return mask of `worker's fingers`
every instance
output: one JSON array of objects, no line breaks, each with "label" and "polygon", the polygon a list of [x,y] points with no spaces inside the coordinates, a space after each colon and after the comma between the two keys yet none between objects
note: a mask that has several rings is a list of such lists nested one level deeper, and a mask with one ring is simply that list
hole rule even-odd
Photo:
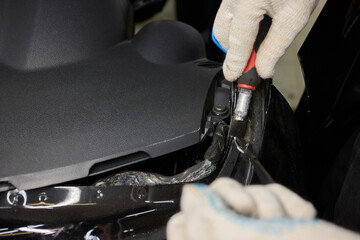
[{"label": "worker's fingers", "polygon": [[244,187],[241,184],[234,180],[229,178],[219,178],[213,182],[210,186],[210,188],[215,190],[226,202],[227,204],[237,212],[244,215],[251,216],[256,212],[256,206],[254,201],[250,195],[246,192]]},{"label": "worker's fingers", "polygon": [[166,232],[167,238],[167,239],[172,240],[186,240],[188,239],[186,229],[186,221],[185,214],[184,212],[180,212],[171,217],[167,224]]},{"label": "worker's fingers", "polygon": [[283,207],[281,203],[275,194],[269,189],[261,185],[252,185],[245,188],[248,193],[252,196],[256,205],[256,211],[253,216],[263,219],[265,219],[278,218],[286,216],[286,214]]},{"label": "worker's fingers", "polygon": [[229,49],[226,56],[223,67],[223,70],[225,78],[230,81],[234,81],[241,76],[243,71],[245,68],[253,48],[254,44],[259,28],[259,23],[263,18],[265,11],[258,4],[254,4],[253,1],[239,1],[235,8],[234,15],[231,25],[229,39]]},{"label": "worker's fingers", "polygon": [[[258,73],[260,77],[264,78],[271,78],[273,75],[275,66],[279,59],[286,51],[289,46],[298,34],[304,27],[308,21],[310,15],[313,8],[305,8],[301,5],[298,6],[295,0],[290,2],[293,4],[289,4],[280,11],[276,13],[273,17],[271,26],[268,33],[266,37],[262,43],[257,53],[257,57],[255,65]],[[299,4],[301,3],[304,1],[299,1]]]},{"label": "worker's fingers", "polygon": [[213,27],[213,33],[217,41],[220,43],[221,47],[227,51],[229,46],[229,36],[231,23],[233,19],[233,2],[235,1],[229,0],[223,0],[217,13],[216,16]]},{"label": "worker's fingers", "polygon": [[183,187],[180,205],[182,211],[190,212],[200,208],[206,207],[222,209],[226,209],[226,204],[219,194],[205,185],[201,184],[188,184]]},{"label": "worker's fingers", "polygon": [[219,226],[220,223],[224,224],[227,220],[226,216],[224,217],[222,213],[229,211],[225,202],[220,196],[217,192],[206,186],[202,184],[189,184],[184,186],[180,203],[182,212],[185,214],[186,230],[187,235],[188,239],[221,239],[218,237],[214,237],[214,233],[223,233],[223,231]]},{"label": "worker's fingers", "polygon": [[[219,178],[210,185],[210,188],[216,191],[226,202],[226,204],[239,213],[243,215],[252,216],[258,216],[263,219],[265,215],[269,217],[284,216],[295,218],[307,219],[311,219],[315,217],[316,211],[312,204],[304,200],[299,196],[282,185],[276,184],[271,184],[264,186],[253,186],[245,187],[233,179],[227,178]],[[279,211],[279,215],[275,213]],[[263,201],[260,199],[267,199]]]},{"label": "worker's fingers", "polygon": [[272,191],[277,197],[281,203],[285,211],[287,216],[293,218],[306,219],[310,219],[314,218],[316,214],[316,210],[315,209],[311,203],[306,201],[296,194],[285,187],[281,185],[277,184],[270,184],[266,186],[266,187]]}]

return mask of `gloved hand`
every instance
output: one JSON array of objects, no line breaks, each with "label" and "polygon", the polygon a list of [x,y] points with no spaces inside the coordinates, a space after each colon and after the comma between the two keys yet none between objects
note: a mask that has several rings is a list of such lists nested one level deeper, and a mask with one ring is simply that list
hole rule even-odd
[{"label": "gloved hand", "polygon": [[296,36],[305,26],[308,21],[310,16],[318,1],[319,0],[223,0],[217,13],[213,28],[213,32],[216,39],[227,52],[223,67],[223,71],[226,79],[230,81],[235,81],[242,73],[250,56],[258,31],[260,22],[265,14],[272,18],[272,24],[266,37],[259,48],[255,65],[259,76],[265,79],[273,76],[276,63],[284,53]]},{"label": "gloved hand", "polygon": [[316,213],[314,208],[311,203],[307,202],[294,193],[279,184],[261,185],[256,185],[244,187],[232,179],[226,178],[220,178],[208,186],[200,184],[190,184],[184,186],[181,201],[181,212],[173,216],[169,221],[167,227],[167,238],[170,240],[195,240],[209,239],[220,240],[225,239],[229,240],[234,239],[253,239],[262,240],[266,239],[315,240],[321,239],[332,240],[345,240],[360,239],[359,235],[330,223],[320,220],[314,218]]}]

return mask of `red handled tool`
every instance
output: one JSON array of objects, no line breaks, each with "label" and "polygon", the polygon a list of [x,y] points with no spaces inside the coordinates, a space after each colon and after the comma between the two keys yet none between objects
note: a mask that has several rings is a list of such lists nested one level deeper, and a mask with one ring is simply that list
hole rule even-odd
[{"label": "red handled tool", "polygon": [[[230,135],[240,137],[239,130],[242,134],[246,124],[242,124],[245,120],[247,115],[252,96],[252,92],[256,90],[256,88],[262,81],[262,80],[257,73],[255,66],[256,52],[261,43],[265,37],[269,28],[271,24],[271,18],[266,16],[262,22],[259,32],[254,45],[254,48],[251,54],[246,67],[245,68],[242,75],[237,79],[238,95],[237,101],[235,109],[233,113],[233,118],[230,125]],[[224,52],[227,53],[217,41],[212,32],[212,39],[217,46]]]},{"label": "red handled tool", "polygon": [[239,88],[238,95],[237,103],[233,115],[233,119],[239,121],[244,121],[247,115],[252,95],[252,91],[255,91],[257,87],[261,80],[256,71],[255,67],[256,53],[254,49],[253,50],[250,57],[246,67],[243,73],[237,81],[238,82],[237,87]]}]

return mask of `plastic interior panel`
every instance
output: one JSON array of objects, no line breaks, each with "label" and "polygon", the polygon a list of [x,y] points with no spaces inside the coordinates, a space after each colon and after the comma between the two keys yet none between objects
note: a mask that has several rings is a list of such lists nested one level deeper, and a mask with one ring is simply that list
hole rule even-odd
[{"label": "plastic interior panel", "polygon": [[92,0],[18,0],[0,0],[0,62],[15,69],[28,70],[38,70],[41,68],[47,68],[78,61],[93,57],[105,50],[112,47],[121,41],[125,40],[127,36],[128,28],[132,28],[130,4],[127,0],[108,0],[104,1]]},{"label": "plastic interior panel", "polygon": [[8,182],[20,189],[34,188],[80,178],[87,176],[91,167],[96,163],[133,153],[142,152],[154,157],[195,144],[199,141],[200,129],[205,101],[211,82],[220,69],[200,67],[193,62],[170,65],[160,65],[151,63],[142,58],[128,42],[124,42],[95,59],[60,67],[30,72],[15,71],[4,66],[0,66],[0,126],[1,138],[0,159],[2,167],[0,169],[0,182]]}]

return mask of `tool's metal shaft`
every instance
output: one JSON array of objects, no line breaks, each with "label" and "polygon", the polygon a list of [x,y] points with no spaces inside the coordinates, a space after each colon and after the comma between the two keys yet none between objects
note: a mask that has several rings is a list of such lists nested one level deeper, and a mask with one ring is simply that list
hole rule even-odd
[{"label": "tool's metal shaft", "polygon": [[239,91],[236,107],[234,113],[234,120],[243,121],[244,121],[248,113],[248,111],[252,95],[252,90],[247,89],[243,88],[240,88]]}]

